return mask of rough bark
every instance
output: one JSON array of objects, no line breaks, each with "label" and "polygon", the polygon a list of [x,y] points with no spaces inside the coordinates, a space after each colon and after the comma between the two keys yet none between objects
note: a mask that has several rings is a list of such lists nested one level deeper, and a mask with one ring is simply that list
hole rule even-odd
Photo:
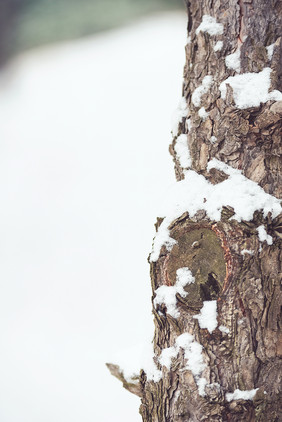
[{"label": "rough bark", "polygon": [[[231,421],[282,421],[281,404],[281,365],[282,344],[281,321],[281,237],[282,215],[273,219],[271,215],[264,217],[261,211],[255,212],[251,221],[238,221],[230,219],[235,212],[231,207],[224,207],[220,221],[211,221],[204,211],[200,211],[192,218],[186,212],[169,226],[170,237],[178,241],[169,252],[163,245],[158,261],[151,263],[151,279],[154,300],[156,289],[163,285],[173,286],[176,281],[176,269],[188,266],[195,278],[195,283],[186,286],[187,297],[177,296],[179,317],[175,318],[168,314],[164,305],[153,306],[155,325],[154,349],[156,366],[164,372],[160,382],[148,381],[145,371],[141,372],[138,390],[142,402],[140,412],[144,422]],[[281,199],[281,124],[282,102],[268,101],[257,107],[240,109],[235,105],[232,88],[227,86],[226,100],[221,98],[219,84],[229,76],[234,76],[236,72],[226,67],[225,57],[241,48],[241,73],[262,71],[266,67],[271,67],[271,89],[281,90],[281,23],[282,17],[281,2],[261,0],[228,0],[200,1],[187,1],[189,42],[186,46],[186,61],[184,72],[183,95],[187,101],[188,111],[178,126],[178,135],[187,133],[187,143],[192,159],[192,169],[206,177],[211,183],[216,184],[228,177],[224,172],[217,170],[207,171],[207,162],[215,158],[242,172],[244,176],[260,185],[268,193]],[[200,395],[195,377],[185,364],[183,349],[172,360],[172,368],[161,367],[158,359],[163,349],[174,346],[176,338],[183,333],[190,333],[204,347],[202,352],[206,366],[202,375],[207,381],[205,396]],[[207,329],[201,329],[197,319],[192,317],[200,312],[205,300],[217,300],[218,326],[211,334]],[[191,99],[192,94],[206,75],[213,75],[214,83],[202,97],[201,104],[209,114],[205,120],[201,119]],[[223,34],[210,36],[207,32],[195,33],[202,20],[203,14],[212,16],[225,27]],[[226,400],[226,393],[258,388],[253,400]],[[185,176],[175,151],[176,135],[169,150],[174,157],[176,177],[179,181]],[[273,245],[259,242],[257,229],[262,224],[273,238]],[[266,47],[275,43],[273,55],[269,60]],[[224,41],[221,51],[214,51],[213,47],[217,41]],[[240,254],[245,249],[252,250],[253,254]],[[219,329],[221,325],[229,329],[224,332]],[[212,136],[216,137],[216,142],[209,142]],[[157,229],[163,221],[158,219]],[[190,119],[188,131],[186,118]]]}]

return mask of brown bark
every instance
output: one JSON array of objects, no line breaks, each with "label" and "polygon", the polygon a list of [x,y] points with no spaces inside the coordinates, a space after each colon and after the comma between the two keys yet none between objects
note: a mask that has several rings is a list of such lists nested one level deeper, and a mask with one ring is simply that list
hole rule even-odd
[{"label": "brown bark", "polygon": [[[261,211],[254,212],[253,220],[238,222],[229,218],[235,213],[231,207],[225,207],[218,222],[210,220],[204,211],[200,211],[192,218],[186,212],[169,226],[170,237],[178,241],[169,252],[163,245],[158,261],[151,263],[151,279],[154,299],[156,289],[163,285],[175,285],[177,268],[188,267],[195,278],[195,283],[186,286],[187,297],[177,296],[179,317],[175,318],[168,314],[164,305],[153,306],[155,325],[154,349],[156,366],[164,372],[160,382],[148,381],[145,372],[141,372],[138,393],[141,397],[140,413],[145,422],[232,421],[282,421],[281,405],[281,365],[282,344],[281,321],[281,237],[282,215],[273,219],[271,215],[264,217]],[[215,185],[228,176],[223,172],[216,170],[207,171],[207,162],[215,158],[242,172],[249,179],[257,183],[268,193],[281,199],[281,124],[282,102],[268,101],[257,106],[243,109],[236,107],[231,86],[227,88],[226,99],[221,99],[219,84],[229,76],[234,76],[236,72],[226,67],[225,57],[241,48],[241,73],[262,71],[266,67],[271,67],[271,89],[281,90],[281,19],[281,2],[261,0],[229,0],[199,1],[187,1],[188,17],[188,34],[192,40],[186,45],[183,92],[189,110],[179,125],[178,135],[187,133],[187,146],[190,150],[193,168]],[[176,338],[183,333],[190,333],[203,348],[202,353],[206,366],[202,375],[207,381],[205,396],[199,394],[196,378],[185,364],[186,360],[182,348],[172,360],[172,368],[161,367],[158,359],[163,349],[174,346]],[[218,326],[213,332],[200,328],[199,323],[193,316],[198,314],[205,300],[217,300]],[[191,100],[192,94],[206,75],[213,75],[214,82],[209,90],[202,95],[201,104],[209,114],[205,121],[198,116],[198,109]],[[223,34],[210,36],[207,32],[195,33],[202,20],[203,15],[210,15],[223,25]],[[253,400],[237,400],[227,401],[226,394],[237,390],[250,390],[258,388]],[[175,164],[176,179],[180,180],[185,176],[175,150],[176,136],[170,148]],[[273,245],[259,242],[257,229],[262,224],[273,238]],[[269,60],[266,47],[275,42],[273,57]],[[224,41],[221,51],[214,51],[213,47],[217,41]],[[245,249],[252,250],[253,254],[240,254]],[[220,325],[227,327],[229,332],[221,332]],[[209,142],[212,136],[216,137],[216,142]],[[189,132],[186,119],[190,119]],[[159,220],[156,228],[163,222]]]}]

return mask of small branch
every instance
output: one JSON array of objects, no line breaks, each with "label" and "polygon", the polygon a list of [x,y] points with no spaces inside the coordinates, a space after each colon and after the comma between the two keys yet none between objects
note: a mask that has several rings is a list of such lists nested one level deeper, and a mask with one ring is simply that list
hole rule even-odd
[{"label": "small branch", "polygon": [[127,381],[124,376],[122,369],[117,365],[109,363],[106,363],[106,365],[109,370],[111,374],[123,383],[123,387],[132,393],[140,397],[142,396],[141,391],[141,386],[139,381],[139,377],[136,377],[132,378],[132,382]]}]

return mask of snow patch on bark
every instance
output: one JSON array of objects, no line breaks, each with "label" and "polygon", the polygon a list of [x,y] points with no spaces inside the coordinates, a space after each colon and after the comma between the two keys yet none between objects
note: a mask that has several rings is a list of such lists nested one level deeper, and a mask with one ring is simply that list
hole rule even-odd
[{"label": "snow patch on bark", "polygon": [[244,249],[241,251],[241,255],[249,254],[250,255],[254,255],[254,251],[252,250]]},{"label": "snow patch on bark", "polygon": [[230,176],[233,175],[241,175],[241,171],[233,168],[225,163],[216,159],[211,159],[213,160],[210,160],[207,166],[207,169],[208,171],[213,168],[221,171],[225,173]]},{"label": "snow patch on bark", "polygon": [[200,25],[198,27],[196,31],[197,36],[198,35],[200,31],[210,33],[208,34],[212,36],[216,35],[220,35],[224,33],[223,32],[224,28],[222,24],[218,23],[217,23],[215,18],[209,15],[203,15],[202,21]]},{"label": "snow patch on bark", "polygon": [[163,366],[167,367],[168,371],[169,369],[170,371],[172,358],[176,358],[178,354],[179,350],[175,347],[171,347],[163,349],[159,358],[159,363]]},{"label": "snow patch on bark", "polygon": [[182,134],[177,137],[175,145],[175,149],[176,155],[181,167],[184,169],[191,167],[191,159],[188,144],[187,134]]},{"label": "snow patch on bark", "polygon": [[203,78],[201,85],[196,88],[193,93],[191,99],[192,99],[192,103],[197,107],[199,107],[201,103],[201,97],[206,93],[207,93],[211,86],[213,81],[213,79],[211,75],[208,75]]},{"label": "snow patch on bark", "polygon": [[159,382],[161,380],[162,376],[162,371],[158,369],[153,359],[153,355],[150,360],[148,362],[143,369],[146,374],[148,382],[149,381]]},{"label": "snow patch on bark", "polygon": [[172,358],[176,358],[182,348],[184,352],[184,357],[187,361],[186,366],[181,370],[190,370],[194,377],[198,387],[199,393],[202,397],[206,395],[205,391],[205,387],[208,383],[205,378],[201,377],[202,373],[207,366],[203,359],[202,351],[203,347],[196,341],[195,342],[194,336],[188,333],[184,333],[176,338],[175,345],[171,347],[164,349],[163,350],[159,358],[160,365],[167,367],[170,371]]},{"label": "snow patch on bark", "polygon": [[154,239],[153,244],[152,251],[150,257],[151,262],[156,262],[159,257],[160,251],[163,245],[166,247],[167,251],[171,251],[173,247],[177,242],[176,240],[170,237],[170,232],[168,228],[173,219],[169,220],[169,218],[163,225],[164,221],[161,224]]},{"label": "snow patch on bark", "polygon": [[201,107],[198,112],[198,114],[204,122],[206,120],[209,114],[205,109],[204,107]]},{"label": "snow patch on bark", "polygon": [[[184,333],[179,336],[176,339],[173,346],[163,349],[160,355],[158,360],[162,367],[166,367],[170,371],[173,359],[177,358],[181,349],[183,350],[184,354],[184,358],[186,361],[185,366],[179,370],[184,371],[189,370],[192,374],[196,383],[198,388],[198,392],[200,396],[205,397],[206,395],[205,387],[210,387],[219,392],[220,390],[220,384],[214,383],[209,384],[206,378],[202,376],[204,371],[208,367],[204,360],[203,350],[203,346],[196,341],[193,335],[189,333]],[[227,328],[222,326],[225,330],[225,332],[230,332]]]},{"label": "snow patch on bark", "polygon": [[205,388],[208,383],[206,379],[202,377],[196,380],[196,381],[198,388],[199,395],[203,397],[206,395],[205,390]]},{"label": "snow patch on bark", "polygon": [[264,226],[262,225],[257,228],[258,234],[258,235],[260,242],[262,242],[266,241],[268,245],[272,245],[273,244],[273,240],[272,236],[268,235]]},{"label": "snow patch on bark", "polygon": [[200,310],[200,314],[194,315],[193,318],[198,319],[199,324],[201,329],[207,329],[211,333],[214,331],[217,326],[217,303],[216,299],[211,301],[205,301],[204,300],[202,309]]},{"label": "snow patch on bark", "polygon": [[210,141],[213,145],[217,140],[217,137],[215,136],[211,136]]},{"label": "snow patch on bark", "polygon": [[226,334],[228,334],[230,331],[226,326],[220,325],[219,328],[220,331]]},{"label": "snow patch on bark", "polygon": [[273,55],[275,44],[275,43],[272,44],[266,47],[267,52],[268,60],[271,61]]},{"label": "snow patch on bark", "polygon": [[270,100],[278,101],[282,101],[282,93],[277,90],[269,91],[271,84],[270,75],[273,69],[267,68],[258,73],[247,73],[233,76],[228,78],[220,84],[219,88],[221,92],[221,97],[225,100],[227,91],[226,84],[228,84],[232,87],[235,104],[240,109],[245,109],[251,107],[258,107],[260,103],[264,103]]},{"label": "snow patch on bark", "polygon": [[177,356],[181,348],[184,350],[184,357],[187,361],[186,366],[182,369],[183,371],[187,370],[191,371],[195,379],[199,392],[200,396],[206,396],[205,387],[208,383],[206,379],[201,376],[203,371],[207,366],[204,361],[202,353],[203,347],[196,340],[195,342],[194,336],[188,333],[182,333],[175,341],[175,345],[167,348],[163,350],[159,358],[160,364],[168,369],[172,368],[171,367],[171,360]]},{"label": "snow patch on bark", "polygon": [[173,136],[177,136],[178,132],[179,125],[184,117],[186,117],[188,113],[187,103],[185,97],[182,97],[180,101],[179,102],[178,106],[175,111],[174,111],[172,116],[171,121],[172,132]]},{"label": "snow patch on bark", "polygon": [[235,214],[232,218],[240,222],[242,220],[250,221],[253,217],[254,212],[261,209],[265,218],[270,212],[273,219],[282,212],[282,208],[279,200],[273,196],[267,193],[256,183],[243,176],[240,170],[235,169],[220,161],[213,159],[208,163],[207,170],[214,168],[220,170],[230,176],[225,180],[215,185],[211,184],[205,177],[192,170],[186,170],[184,179],[175,183],[167,194],[160,213],[160,216],[164,218],[156,234],[150,259],[153,262],[157,261],[162,246],[165,245],[169,252],[177,241],[170,237],[170,232],[168,228],[172,222],[187,211],[192,218],[200,210],[204,210],[208,218],[215,221],[219,221],[221,217],[222,206],[229,206],[233,207]]},{"label": "snow patch on bark", "polygon": [[186,285],[196,282],[191,272],[188,267],[184,267],[176,270],[176,282],[174,286],[169,286],[165,285],[161,286],[155,290],[156,297],[154,299],[153,303],[155,307],[158,305],[164,304],[166,306],[168,314],[175,318],[179,317],[179,312],[177,309],[177,300],[176,296],[177,292],[181,297],[187,297],[187,292],[183,289]]},{"label": "snow patch on bark", "polygon": [[256,389],[248,390],[244,390],[244,391],[237,389],[232,393],[226,393],[226,400],[229,402],[233,400],[241,400],[239,399],[246,400],[253,400],[254,397],[258,389],[257,387]]},{"label": "snow patch on bark", "polygon": [[223,42],[221,41],[217,41],[213,48],[213,49],[215,52],[220,51],[221,51],[221,50],[223,46]]},{"label": "snow patch on bark", "polygon": [[184,349],[184,356],[187,361],[187,363],[184,370],[190,370],[195,378],[196,382],[198,386],[199,393],[201,396],[205,396],[205,385],[207,384],[207,380],[201,376],[203,372],[207,365],[204,361],[202,353],[203,346],[194,340],[194,336],[193,336],[188,333],[181,334],[176,340],[176,347]]},{"label": "snow patch on bark", "polygon": [[228,69],[230,69],[234,70],[238,73],[239,73],[241,68],[240,57],[240,48],[238,48],[235,52],[225,57],[225,62]]}]

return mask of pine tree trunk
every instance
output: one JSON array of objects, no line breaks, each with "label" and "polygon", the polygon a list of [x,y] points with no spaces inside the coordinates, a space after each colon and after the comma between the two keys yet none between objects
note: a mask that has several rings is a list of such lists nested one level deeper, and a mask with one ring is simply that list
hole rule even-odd
[{"label": "pine tree trunk", "polygon": [[[155,328],[154,347],[156,367],[162,372],[159,378],[149,379],[145,371],[141,373],[139,386],[124,386],[141,396],[140,412],[144,422],[245,421],[281,421],[281,361],[282,347],[281,324],[281,214],[258,209],[249,219],[231,219],[236,213],[232,204],[224,204],[219,220],[210,218],[207,211],[200,209],[195,213],[184,212],[168,225],[170,242],[164,242],[157,257],[151,259],[151,274]],[[179,122],[170,150],[174,158],[177,181],[183,180],[189,167],[215,186],[227,180],[233,168],[239,170],[243,176],[257,184],[267,193],[281,199],[281,126],[282,102],[277,90],[281,89],[281,2],[273,0],[228,0],[187,1],[188,19],[188,37],[184,74],[183,95],[187,108],[182,105]],[[219,85],[229,77],[247,73],[262,75],[263,69],[268,69],[271,82],[270,91],[275,93],[257,101],[241,101],[231,78],[225,88],[225,96]],[[162,286],[177,286],[177,271],[181,268],[191,271],[195,281],[176,291],[177,311],[172,312],[165,301],[156,300],[158,289]],[[211,302],[217,306],[217,327],[208,327],[214,316],[207,322],[201,322],[201,311],[204,305]],[[206,167],[213,158],[229,166]],[[191,156],[180,154],[179,139]],[[191,334],[186,339],[186,346],[178,340],[185,333]],[[158,233],[166,220],[159,219],[157,226]],[[191,361],[198,358],[198,369]],[[209,79],[202,80],[208,75],[212,76],[212,84]],[[259,235],[258,226],[266,236]],[[166,362],[164,349],[170,357]]]}]

